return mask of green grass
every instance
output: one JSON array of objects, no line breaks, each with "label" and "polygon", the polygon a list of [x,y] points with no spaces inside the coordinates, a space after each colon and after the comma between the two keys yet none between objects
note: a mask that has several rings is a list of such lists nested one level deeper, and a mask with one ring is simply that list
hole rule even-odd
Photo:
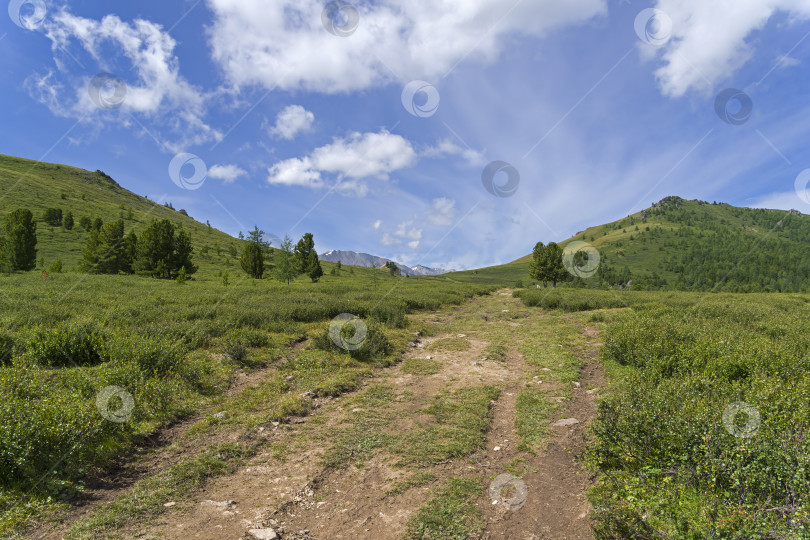
[{"label": "green grass", "polygon": [[407,398],[396,395],[394,387],[374,384],[348,401],[345,407],[351,411],[340,425],[333,429],[329,436],[332,446],[325,454],[324,463],[328,466],[340,468],[352,463],[360,467],[377,452],[384,450],[392,455],[397,466],[404,467],[421,467],[442,463],[451,459],[465,456],[482,447],[491,422],[491,405],[500,392],[492,386],[468,387],[453,391],[443,391],[432,399],[429,405],[421,411],[421,419],[414,428],[406,432],[398,431],[395,422],[398,414],[393,404]]},{"label": "green grass", "polygon": [[480,479],[472,479],[453,477],[422,507],[415,514],[408,524],[406,538],[412,539],[435,540],[464,540],[472,534],[478,533],[482,528],[480,512],[475,501],[483,490]]},{"label": "green grass", "polygon": [[[593,493],[595,531],[598,537],[655,536],[670,538],[802,538],[808,533],[810,505],[810,444],[806,429],[810,421],[810,309],[806,295],[697,295],[683,293],[626,311],[607,327],[603,354],[609,372],[614,374],[614,388],[601,400],[594,426],[594,443],[589,449],[589,462],[604,475]],[[746,402],[759,413],[761,422],[750,438],[736,437],[724,423],[724,413],[733,402]],[[736,418],[737,423],[748,420],[744,413]]]},{"label": "green grass", "polygon": [[[93,276],[69,273],[52,276],[45,282],[36,273],[0,275],[0,354],[6,365],[0,365],[0,465],[2,537],[20,531],[45,508],[55,508],[81,491],[88,476],[102,473],[108,463],[130,450],[136,441],[162,425],[205,408],[226,405],[230,413],[220,420],[207,416],[190,433],[200,437],[219,427],[237,429],[308,412],[311,396],[333,396],[353,389],[375,368],[391,364],[411,336],[403,320],[406,312],[460,303],[471,295],[487,292],[487,287],[463,284],[449,286],[434,279],[382,277],[375,288],[363,268],[350,275],[331,276],[316,284],[299,281],[289,286],[275,281],[236,280],[227,288],[217,279],[203,276],[184,285],[134,276]],[[340,348],[292,350],[288,345],[321,335],[331,318],[346,311],[364,319],[386,347],[354,359]],[[106,421],[95,403],[100,390],[109,386],[123,387],[133,398],[132,415],[123,423]],[[273,370],[260,385],[245,390],[238,398],[222,400],[231,375],[236,369],[269,367]]]},{"label": "green grass", "polygon": [[410,358],[403,361],[401,370],[405,373],[415,375],[433,375],[437,373],[441,370],[441,363],[435,360],[423,358]]},{"label": "green grass", "polygon": [[437,480],[436,475],[430,471],[417,471],[409,476],[404,480],[397,482],[391,489],[386,492],[386,496],[392,496],[400,494],[410,489],[431,484]]}]

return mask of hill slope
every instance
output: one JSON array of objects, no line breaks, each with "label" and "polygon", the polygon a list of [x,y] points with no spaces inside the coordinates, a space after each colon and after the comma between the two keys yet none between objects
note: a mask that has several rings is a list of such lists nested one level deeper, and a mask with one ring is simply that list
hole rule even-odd
[{"label": "hill slope", "polygon": [[[92,172],[64,165],[44,163],[0,154],[0,222],[12,211],[18,208],[29,208],[37,221],[38,258],[43,257],[47,267],[60,256],[66,271],[78,267],[88,234],[79,224],[80,218],[86,216],[92,219],[100,216],[105,223],[124,218],[126,232],[133,231],[137,234],[153,219],[168,218],[177,225],[181,225],[190,235],[195,248],[195,262],[203,273],[211,273],[218,269],[238,264],[232,253],[240,250],[241,241],[181,213],[126,190],[101,171]],[[65,213],[72,211],[75,222],[73,231],[51,226],[43,221],[43,213],[46,208],[59,208]],[[209,253],[202,253],[207,245]]]},{"label": "hill slope", "polygon": [[[614,222],[589,228],[559,243],[564,246],[575,240],[585,241],[598,249],[601,259],[598,275],[579,284],[587,286],[605,286],[625,284],[631,279],[633,288],[666,288],[735,291],[782,291],[801,292],[810,291],[810,218],[794,210],[790,211],[746,208],[675,197],[666,197],[648,209]],[[453,279],[483,281],[528,281],[529,254],[509,264],[472,271],[447,274]]]}]

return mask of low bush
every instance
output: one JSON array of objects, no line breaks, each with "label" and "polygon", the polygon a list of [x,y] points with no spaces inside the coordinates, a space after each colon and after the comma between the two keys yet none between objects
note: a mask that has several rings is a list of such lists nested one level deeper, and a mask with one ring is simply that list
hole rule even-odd
[{"label": "low bush", "polygon": [[91,322],[76,322],[61,325],[53,329],[43,329],[35,330],[25,344],[25,358],[37,365],[53,367],[63,367],[95,365],[110,359],[106,344],[107,336],[97,323]]}]

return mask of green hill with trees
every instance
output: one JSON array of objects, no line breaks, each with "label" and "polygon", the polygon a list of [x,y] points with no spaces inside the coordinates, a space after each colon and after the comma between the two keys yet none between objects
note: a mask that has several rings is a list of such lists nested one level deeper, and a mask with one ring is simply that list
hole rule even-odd
[{"label": "green hill with trees", "polygon": [[194,262],[199,268],[201,274],[208,275],[233,267],[235,273],[239,267],[239,256],[246,243],[193,218],[182,209],[174,209],[169,201],[159,203],[130,192],[101,171],[92,172],[64,165],[44,163],[0,154],[0,223],[5,223],[7,216],[18,209],[29,209],[36,223],[37,255],[36,268],[49,268],[60,258],[63,271],[81,270],[85,251],[93,231],[100,231],[103,224],[116,224],[123,221],[124,236],[134,233],[139,237],[154,220],[168,220],[178,231],[182,230],[189,237],[194,249]]},{"label": "green hill with trees", "polygon": [[[595,248],[599,258],[595,274],[590,278],[575,277],[571,272],[564,282],[569,285],[592,288],[623,287],[646,289],[713,290],[731,292],[810,292],[810,217],[795,211],[743,208],[722,203],[688,200],[673,196],[663,199],[647,209],[613,222],[589,228],[560,243],[564,251],[573,241],[583,242]],[[469,271],[446,274],[448,278],[461,281],[502,282],[513,284],[531,281],[529,270],[532,253],[508,264]]]}]

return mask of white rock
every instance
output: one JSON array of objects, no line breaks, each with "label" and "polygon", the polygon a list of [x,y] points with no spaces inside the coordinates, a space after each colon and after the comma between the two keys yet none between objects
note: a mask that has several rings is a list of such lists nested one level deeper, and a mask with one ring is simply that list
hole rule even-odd
[{"label": "white rock", "polygon": [[248,534],[250,534],[254,539],[261,540],[274,540],[278,538],[276,532],[271,528],[261,528],[259,529],[252,529],[248,530]]},{"label": "white rock", "polygon": [[565,418],[567,419],[562,419],[557,421],[552,424],[552,426],[557,427],[563,427],[577,424],[581,421],[575,418]]},{"label": "white rock", "polygon": [[493,449],[493,451],[500,451],[501,449],[501,447],[499,446],[495,446]]},{"label": "white rock", "polygon": [[458,334],[457,337],[462,338],[466,337],[466,334]]}]

